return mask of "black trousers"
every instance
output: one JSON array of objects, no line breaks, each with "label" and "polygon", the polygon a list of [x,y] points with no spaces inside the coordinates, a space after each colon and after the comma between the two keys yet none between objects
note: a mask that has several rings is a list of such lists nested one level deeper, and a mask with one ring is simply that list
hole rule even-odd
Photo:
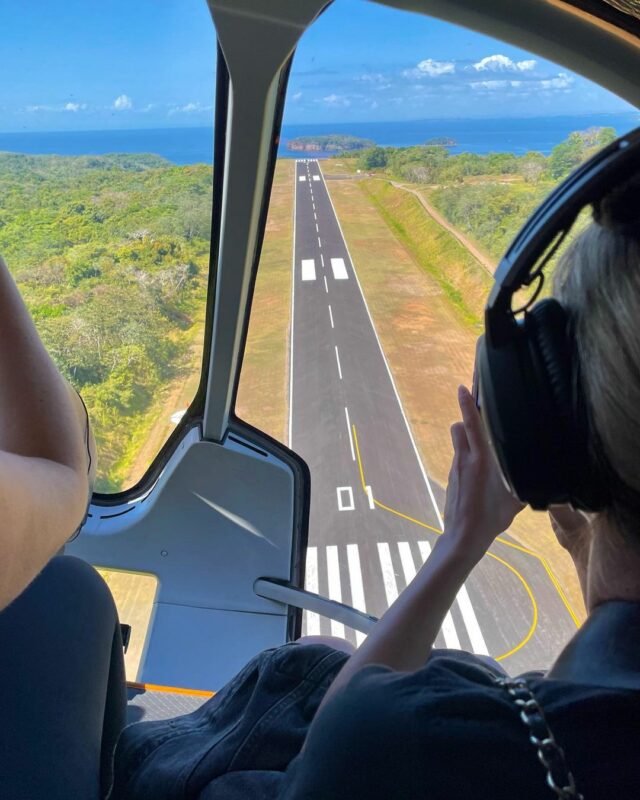
[{"label": "black trousers", "polygon": [[116,740],[125,723],[126,695],[120,627],[114,603],[108,587],[95,570],[81,559],[61,555],[53,559],[22,595],[0,614],[0,797],[5,800],[92,800],[106,795],[112,779],[112,757]]}]

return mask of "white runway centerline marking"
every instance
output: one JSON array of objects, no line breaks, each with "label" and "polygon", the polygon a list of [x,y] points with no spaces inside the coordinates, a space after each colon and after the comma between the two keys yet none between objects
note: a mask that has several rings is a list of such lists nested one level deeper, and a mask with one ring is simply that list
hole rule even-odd
[{"label": "white runway centerline marking", "polygon": [[348,279],[348,276],[345,264],[344,259],[340,258],[331,258],[331,264],[332,268],[335,281],[336,280],[344,280]]},{"label": "white runway centerline marking", "polygon": [[[338,510],[343,511],[350,511],[355,509],[353,491],[351,486],[344,487],[336,487],[338,506]],[[346,493],[347,499],[346,504],[343,498],[343,494]]]},{"label": "white runway centerline marking", "polygon": [[328,286],[327,282],[326,275],[322,277],[324,277],[324,281],[325,289],[326,293],[328,293]]},{"label": "white runway centerline marking", "polygon": [[319,181],[320,179],[319,175],[313,175],[313,180],[315,181]]},{"label": "white runway centerline marking", "polygon": [[[444,618],[441,630],[445,641],[447,648],[452,649],[461,649],[460,642],[455,627],[452,616],[449,610]],[[429,542],[425,541],[419,541],[418,545],[424,563],[431,553],[431,548]]]},{"label": "white runway centerline marking", "polygon": [[321,264],[324,269],[325,264],[324,263],[324,261],[323,254],[320,254]]},{"label": "white runway centerline marking", "polygon": [[318,238],[318,245],[320,249],[321,247],[321,240],[319,236]]},{"label": "white runway centerline marking", "polygon": [[372,490],[370,485],[366,485],[365,489],[367,496],[370,510],[375,510],[375,505],[373,497]]},{"label": "white runway centerline marking", "polygon": [[314,220],[317,220],[317,216],[315,210],[314,211]]},{"label": "white runway centerline marking", "polygon": [[315,224],[316,230],[318,233],[319,231],[319,229],[317,221]]},{"label": "white runway centerline marking", "polygon": [[328,305],[328,307],[330,319],[331,328],[334,329],[334,322],[332,312],[331,305]]},{"label": "white runway centerline marking", "polygon": [[306,176],[304,175],[300,175],[299,177],[299,181],[306,181]]},{"label": "white runway centerline marking", "polygon": [[[338,547],[334,545],[327,547],[328,594],[330,599],[340,602],[342,602],[342,598],[338,554]],[[344,624],[331,620],[331,634],[345,639],[345,628]]]},{"label": "white runway centerline marking", "polygon": [[354,445],[351,426],[348,409],[349,408],[345,407],[345,412],[348,432],[352,459],[354,462],[356,459]]},{"label": "white runway centerline marking", "polygon": [[342,373],[340,361],[338,348],[336,344],[335,348],[335,352],[336,356],[339,379],[342,380]]},{"label": "white runway centerline marking", "polygon": [[[305,588],[309,591],[317,594],[319,586],[318,577],[318,556],[317,547],[307,547],[305,578]],[[309,611],[305,611],[306,619],[306,631],[307,635],[320,635],[320,618],[317,613]]]},{"label": "white runway centerline marking", "polygon": [[383,579],[384,587],[388,605],[391,606],[398,596],[398,589],[393,567],[389,545],[387,542],[378,543],[378,550]]},{"label": "white runway centerline marking", "polygon": [[316,278],[315,263],[314,259],[302,259],[301,265],[302,281],[314,281]]},{"label": "white runway centerline marking", "polygon": [[[362,612],[366,613],[366,608],[363,585],[362,573],[359,555],[359,549],[357,544],[349,544],[347,547],[347,555],[351,592],[351,603],[353,607]],[[358,646],[363,642],[366,637],[364,633],[357,631],[355,633]]]}]

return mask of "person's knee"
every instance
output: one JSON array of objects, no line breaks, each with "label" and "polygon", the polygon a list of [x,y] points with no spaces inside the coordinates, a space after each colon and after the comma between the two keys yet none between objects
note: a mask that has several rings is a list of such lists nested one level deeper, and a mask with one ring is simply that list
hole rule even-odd
[{"label": "person's knee", "polygon": [[107,584],[92,566],[78,558],[70,556],[59,556],[53,558],[25,590],[5,609],[0,613],[0,632],[12,629],[17,624],[39,625],[38,623],[59,626],[61,630],[71,625],[81,625],[98,629],[113,630],[118,620],[117,612],[113,598]]},{"label": "person's knee", "polygon": [[354,653],[356,649],[353,644],[346,640],[338,637],[330,636],[311,635],[309,636],[304,636],[295,641],[297,644],[304,645],[323,644],[350,655]]}]

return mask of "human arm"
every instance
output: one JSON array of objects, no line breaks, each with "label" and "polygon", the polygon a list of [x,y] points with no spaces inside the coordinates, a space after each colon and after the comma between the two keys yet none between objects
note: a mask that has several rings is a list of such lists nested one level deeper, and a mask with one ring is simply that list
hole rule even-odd
[{"label": "human arm", "polygon": [[463,421],[454,424],[451,431],[454,448],[454,457],[449,477],[444,519],[446,529],[436,543],[431,555],[412,582],[376,625],[364,643],[348,660],[323,699],[322,706],[363,667],[370,664],[384,665],[399,671],[413,671],[424,665],[446,614],[467,576],[482,557],[497,535],[507,528],[523,506],[507,490],[502,480],[480,416],[469,392],[461,386],[459,393],[459,402]]},{"label": "human arm", "polygon": [[40,571],[80,524],[86,509],[89,492],[89,481],[87,442],[92,442],[80,400],[59,373],[39,338],[33,323],[4,261],[0,258],[0,610],[12,601]]}]

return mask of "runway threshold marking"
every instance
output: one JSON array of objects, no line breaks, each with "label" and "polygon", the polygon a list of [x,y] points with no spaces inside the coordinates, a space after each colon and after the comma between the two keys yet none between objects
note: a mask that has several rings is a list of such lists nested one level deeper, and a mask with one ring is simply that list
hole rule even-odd
[{"label": "runway threshold marking", "polygon": [[[461,645],[459,639],[450,609],[446,614],[442,624],[441,629],[447,648],[454,649],[461,649]],[[423,562],[423,565],[431,554],[431,547],[428,541],[419,541],[418,544]]]},{"label": "runway threshold marking", "polygon": [[[489,551],[485,555],[502,564],[520,580],[529,598],[532,609],[532,619],[530,627],[527,633],[520,642],[507,652],[495,657],[497,661],[501,661],[513,655],[524,647],[531,639],[538,625],[539,612],[537,602],[532,590],[524,576],[514,567],[503,559]],[[374,498],[374,503],[378,507],[417,525],[427,529],[438,535],[443,534],[442,530],[416,519],[380,502]],[[366,492],[366,482],[359,447],[356,426],[352,425],[354,444],[362,488]],[[519,547],[515,549],[525,549]]]},{"label": "runway threshold marking", "polygon": [[[327,563],[328,585],[329,599],[342,603],[342,597],[338,553],[338,547],[334,545],[326,547]],[[346,638],[345,625],[332,619],[331,621],[331,632],[333,636],[337,636],[341,638]]]},{"label": "runway threshold marking", "polygon": [[[317,547],[311,546],[307,548],[305,576],[305,588],[309,591],[317,594],[319,589],[318,572],[318,554]],[[306,611],[307,635],[320,635],[320,616],[315,612]]]},{"label": "runway threshold marking", "polygon": [[[351,605],[366,614],[366,605],[365,601],[361,566],[358,545],[354,544],[347,544],[347,558],[351,590]],[[363,642],[366,637],[363,632],[355,631],[356,641],[358,646]]]}]

